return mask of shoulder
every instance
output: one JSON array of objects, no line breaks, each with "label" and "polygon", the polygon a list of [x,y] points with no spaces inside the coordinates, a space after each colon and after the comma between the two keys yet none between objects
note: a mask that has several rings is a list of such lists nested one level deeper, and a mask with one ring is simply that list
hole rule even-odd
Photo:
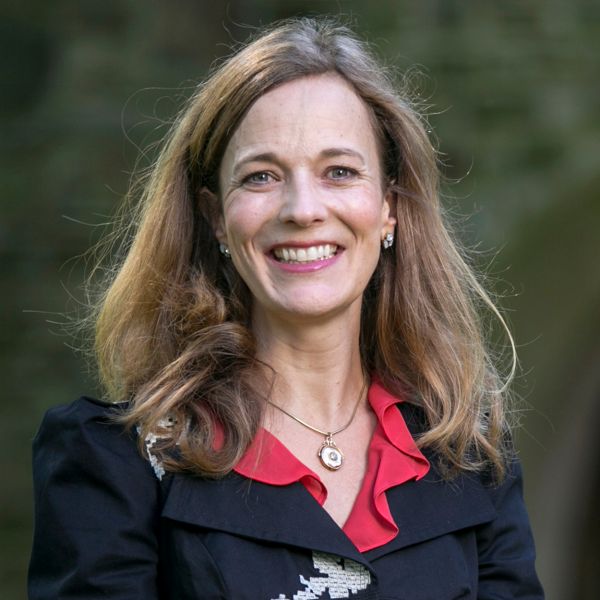
[{"label": "shoulder", "polygon": [[[505,472],[503,477],[498,478],[494,468],[488,465],[483,467],[479,470],[472,470],[460,471],[454,474],[450,473],[446,476],[442,473],[446,472],[445,463],[438,452],[434,449],[429,447],[421,448],[422,453],[426,456],[437,476],[443,479],[451,480],[456,477],[465,477],[477,480],[495,496],[496,492],[502,493],[502,489],[515,484],[520,485],[522,474],[521,465],[513,445],[511,432],[507,431],[505,437],[505,445],[504,450],[505,460],[504,464]],[[397,405],[402,415],[408,429],[415,440],[427,431],[429,425],[425,412],[419,405],[405,401]]]},{"label": "shoulder", "polygon": [[119,413],[126,409],[126,403],[114,404],[104,402],[83,396],[69,404],[51,408],[45,415],[33,443],[34,478],[44,477],[59,468],[64,474],[80,471],[109,471],[114,475],[122,472],[124,481],[128,475],[135,473],[138,481],[147,474],[153,476],[150,464],[139,452],[135,431],[127,431],[118,421]]},{"label": "shoulder", "polygon": [[92,445],[102,444],[109,441],[114,442],[123,438],[124,446],[132,441],[132,437],[117,422],[118,413],[126,408],[126,404],[111,404],[83,396],[69,404],[52,407],[45,414],[34,441],[34,449],[49,443],[55,446],[64,447],[75,441],[79,445],[86,443]]},{"label": "shoulder", "polygon": [[127,407],[127,403],[111,403],[99,400],[86,396],[82,396],[71,403],[52,407],[45,414],[42,423],[42,429],[58,425],[72,427],[78,427],[83,424],[103,420],[107,422]]},{"label": "shoulder", "polygon": [[70,404],[53,408],[46,413],[33,444],[33,465],[35,524],[29,575],[30,598],[97,598],[99,591],[112,598],[155,598],[157,533],[160,510],[160,491],[158,482],[149,463],[139,452],[135,432],[126,431],[116,418],[125,405],[111,405],[88,398],[81,398]]},{"label": "shoulder", "polygon": [[110,515],[111,526],[128,528],[127,515],[136,514],[136,519],[146,522],[145,529],[150,528],[159,506],[160,486],[149,462],[139,451],[135,432],[127,431],[115,418],[125,405],[112,405],[83,397],[67,405],[52,408],[46,413],[33,444],[33,471],[36,529],[40,531],[51,524],[62,522],[64,531],[89,531],[94,526],[101,532],[109,526],[99,518],[98,510],[104,515]]}]

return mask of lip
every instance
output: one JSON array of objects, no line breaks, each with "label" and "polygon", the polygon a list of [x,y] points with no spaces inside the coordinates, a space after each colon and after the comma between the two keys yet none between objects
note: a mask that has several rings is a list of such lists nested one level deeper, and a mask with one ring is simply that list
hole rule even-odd
[{"label": "lip", "polygon": [[[343,252],[343,248],[338,246],[338,252],[333,256],[329,258],[305,263],[286,263],[276,260],[272,253],[267,254],[267,258],[269,262],[280,270],[291,273],[309,273],[328,268],[338,261]],[[306,246],[286,246],[282,245],[281,247],[304,247]],[[314,244],[309,244],[307,247],[312,245]]]},{"label": "lip", "polygon": [[268,253],[271,254],[275,250],[279,248],[307,248],[312,246],[316,246],[329,244],[330,245],[334,245],[343,250],[343,246],[336,241],[328,240],[312,240],[308,242],[299,242],[289,241],[275,244],[269,248]]},{"label": "lip", "polygon": [[[326,268],[338,261],[345,248],[337,242],[330,240],[318,239],[320,240],[300,241],[288,241],[277,243],[270,247],[266,254],[268,261],[282,271],[293,273],[308,273],[318,271]],[[300,249],[323,245],[336,245],[337,249],[336,254],[329,258],[318,260],[312,262],[296,263],[284,263],[276,259],[274,253],[277,249],[284,248],[296,248]]]}]

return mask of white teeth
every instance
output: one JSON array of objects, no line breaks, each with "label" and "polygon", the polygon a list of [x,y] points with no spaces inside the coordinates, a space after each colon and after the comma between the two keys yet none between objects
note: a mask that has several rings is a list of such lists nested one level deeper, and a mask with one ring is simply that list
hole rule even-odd
[{"label": "white teeth", "polygon": [[313,246],[305,248],[278,248],[273,251],[276,258],[283,262],[304,263],[331,258],[337,251],[337,245],[331,244],[324,244],[326,245]]}]

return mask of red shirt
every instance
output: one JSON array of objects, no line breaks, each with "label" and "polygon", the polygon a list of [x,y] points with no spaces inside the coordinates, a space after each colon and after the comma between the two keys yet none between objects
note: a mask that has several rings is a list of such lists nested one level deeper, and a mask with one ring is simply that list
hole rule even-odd
[{"label": "red shirt", "polygon": [[[368,394],[368,400],[377,417],[377,424],[368,449],[367,471],[361,488],[349,516],[342,529],[359,550],[364,552],[386,544],[398,534],[398,528],[390,512],[385,494],[386,490],[411,480],[421,479],[429,470],[429,463],[416,446],[400,412],[396,405],[403,400],[389,394],[376,379],[371,385]],[[234,469],[237,473],[254,480],[271,485],[282,486],[297,482],[301,482],[318,503],[323,505],[327,497],[327,490],[320,477],[300,461],[274,436],[265,429],[260,429],[252,444]]]}]

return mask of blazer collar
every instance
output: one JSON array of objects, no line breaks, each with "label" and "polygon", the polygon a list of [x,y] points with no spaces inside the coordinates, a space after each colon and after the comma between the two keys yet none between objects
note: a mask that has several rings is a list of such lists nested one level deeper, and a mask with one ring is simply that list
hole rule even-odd
[{"label": "blazer collar", "polygon": [[[424,479],[404,483],[386,492],[391,513],[399,529],[398,535],[386,545],[361,554],[344,533],[300,482],[281,487],[250,480],[233,472],[219,480],[205,479],[184,474],[171,475],[164,483],[163,517],[202,528],[216,530],[269,542],[280,543],[347,557],[370,568],[368,562],[392,551],[448,533],[487,522],[495,517],[496,511],[484,486],[476,475],[461,475],[450,481],[444,480],[435,466],[435,454],[424,452],[432,465]],[[417,434],[422,422],[416,409],[402,403],[401,408],[406,422],[413,435]]]},{"label": "blazer collar", "polygon": [[368,563],[344,533],[299,481],[287,486],[278,487],[247,479],[234,472],[219,480],[196,478],[184,475],[174,475],[168,485],[162,511],[162,517],[197,526],[204,529],[212,529],[268,542],[280,543],[343,556],[369,567]]}]

